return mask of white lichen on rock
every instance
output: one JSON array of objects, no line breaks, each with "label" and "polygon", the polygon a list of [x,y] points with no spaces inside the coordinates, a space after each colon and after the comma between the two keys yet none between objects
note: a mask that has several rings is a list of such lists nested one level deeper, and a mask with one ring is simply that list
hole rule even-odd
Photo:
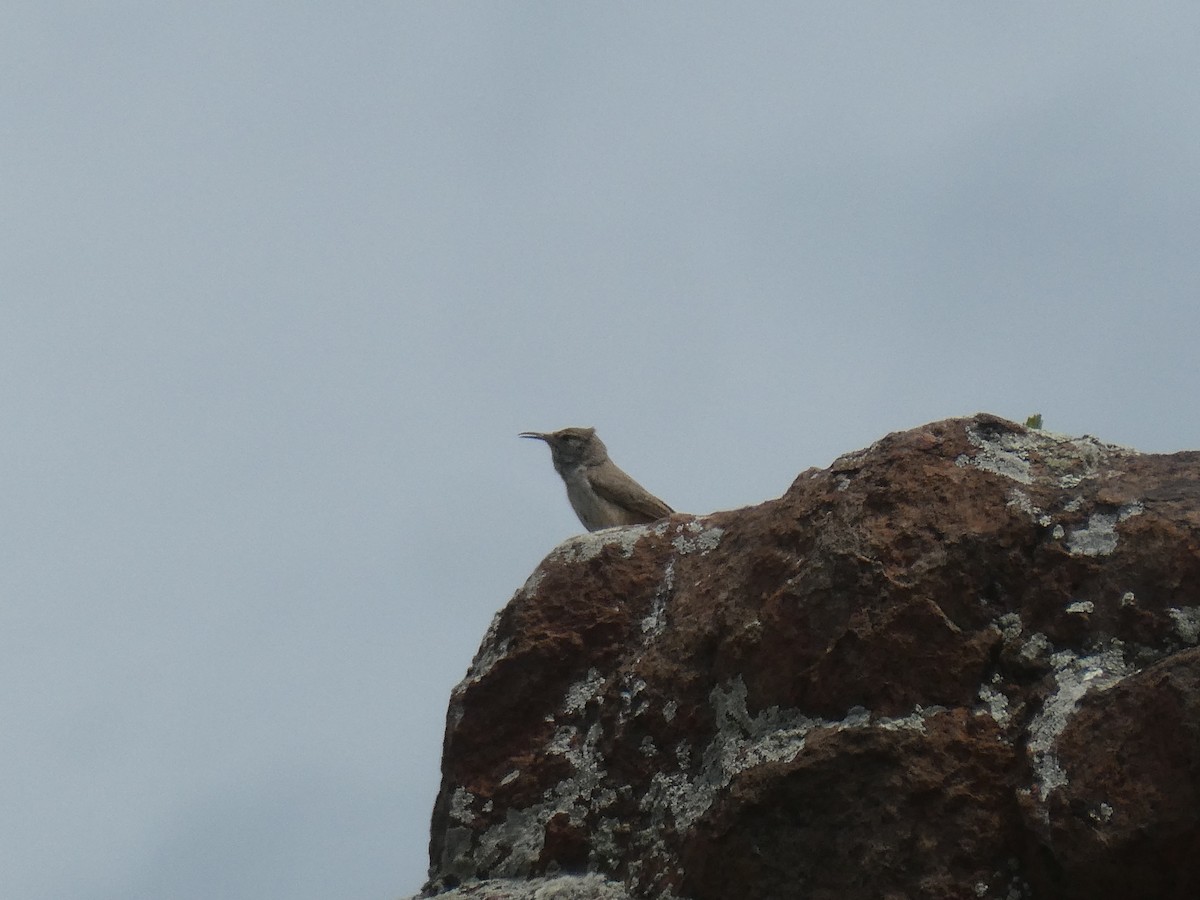
[{"label": "white lichen on rock", "polygon": [[1051,658],[1056,688],[1030,722],[1027,748],[1032,758],[1039,799],[1044,803],[1050,792],[1067,784],[1068,778],[1054,751],[1056,741],[1069,723],[1084,696],[1093,691],[1109,689],[1131,673],[1125,660],[1123,642],[1113,639],[1107,648],[1090,656],[1080,657],[1069,651],[1054,653]]},{"label": "white lichen on rock", "polygon": [[1043,633],[1033,633],[1022,645],[1018,651],[1018,657],[1027,664],[1036,665],[1046,660],[1052,648],[1050,643]]},{"label": "white lichen on rock", "polygon": [[1140,502],[1126,504],[1111,512],[1095,512],[1090,516],[1086,526],[1072,531],[1067,538],[1067,547],[1071,555],[1094,556],[1111,554],[1116,548],[1118,539],[1116,525],[1133,516],[1140,515],[1145,509]]},{"label": "white lichen on rock", "polygon": [[974,456],[961,455],[955,462],[960,467],[971,466],[1009,478],[1023,484],[1029,484],[1033,482],[1028,455],[1029,448],[1036,444],[1036,440],[1029,434],[1003,432],[995,436],[985,435],[979,428],[967,427],[968,440],[979,450]]},{"label": "white lichen on rock", "polygon": [[1023,633],[1023,626],[1019,614],[1013,612],[1009,612],[1000,616],[996,623],[1001,630],[1005,640],[1011,642],[1016,640]]},{"label": "white lichen on rock", "polygon": [[662,633],[666,626],[666,613],[667,599],[674,593],[674,559],[670,559],[666,564],[662,581],[651,603],[651,610],[641,621],[641,630],[648,640]]},{"label": "white lichen on rock", "polygon": [[[449,818],[453,824],[447,829],[439,871],[460,878],[471,878],[479,870],[504,878],[521,878],[531,873],[541,855],[547,822],[555,813],[566,812],[573,823],[581,823],[589,810],[602,808],[615,802],[615,793],[601,787],[605,773],[596,747],[601,735],[600,725],[594,722],[583,737],[577,724],[565,724],[558,728],[544,749],[544,754],[564,757],[571,764],[572,774],[544,793],[542,802],[522,809],[508,808],[504,821],[476,834],[467,826],[472,824],[474,796],[460,785],[451,795]],[[560,705],[560,716],[569,723],[584,717],[586,708],[604,689],[606,680],[597,669],[591,668],[583,679],[569,686]],[[505,775],[501,784],[512,783],[519,775],[518,770]]]},{"label": "white lichen on rock", "polygon": [[[504,822],[491,827],[476,836],[473,847],[466,847],[474,871],[485,871],[502,878],[521,878],[531,873],[541,856],[545,841],[547,823],[555,814],[564,813],[572,824],[581,826],[587,814],[611,806],[616,800],[616,792],[604,787],[605,771],[597,746],[602,733],[599,723],[593,723],[584,735],[575,725],[560,726],[544,751],[547,755],[563,756],[570,764],[573,773],[543,793],[543,801],[521,809],[511,808],[507,810]],[[443,869],[452,872],[465,867],[461,864]]]},{"label": "white lichen on rock", "polygon": [[1170,608],[1166,611],[1173,621],[1176,632],[1183,641],[1189,644],[1197,644],[1200,640],[1200,607],[1188,607],[1184,608]]},{"label": "white lichen on rock", "polygon": [[724,533],[724,529],[718,526],[706,527],[699,521],[692,521],[684,524],[678,528],[678,533],[672,541],[672,545],[677,552],[683,555],[694,553],[706,554],[717,547]]},{"label": "white lichen on rock", "polygon": [[1089,811],[1089,817],[1095,822],[1099,824],[1107,823],[1112,817],[1114,811],[1112,806],[1105,802],[1100,802],[1096,809]]},{"label": "white lichen on rock", "polygon": [[590,668],[582,681],[576,682],[569,686],[564,697],[561,707],[562,712],[569,716],[581,713],[589,702],[600,694],[604,687],[606,681],[597,668]]},{"label": "white lichen on rock", "polygon": [[1009,493],[1008,506],[1016,509],[1024,513],[1032,520],[1044,528],[1053,524],[1053,519],[1040,508],[1034,504],[1029,496],[1024,490],[1014,487]]},{"label": "white lichen on rock", "polygon": [[666,824],[665,814],[669,812],[676,830],[687,830],[706,812],[719,794],[737,774],[771,762],[792,760],[803,751],[807,735],[816,729],[843,730],[865,728],[924,731],[926,717],[943,711],[941,707],[917,708],[908,716],[896,718],[878,717],[861,707],[854,707],[841,721],[816,719],[794,710],[772,706],[751,717],[746,707],[747,689],[740,675],[713,689],[710,695],[717,732],[702,752],[699,774],[692,778],[684,771],[655,773],[641,806],[659,826]]},{"label": "white lichen on rock", "polygon": [[470,824],[474,818],[474,813],[470,810],[476,799],[474,795],[463,787],[458,787],[451,796],[448,813],[451,820],[463,824]]},{"label": "white lichen on rock", "polygon": [[[598,874],[564,875],[517,880],[497,878],[481,881],[469,880],[457,887],[437,895],[440,900],[630,900],[630,895],[621,883],[609,880]],[[418,900],[417,896],[408,900]]]},{"label": "white lichen on rock", "polygon": [[[964,454],[955,460],[957,466],[971,466],[1008,478],[1021,484],[1032,484],[1036,480],[1064,489],[1070,489],[1093,477],[1116,455],[1128,455],[1136,451],[1102,442],[1089,435],[1077,437],[1040,430],[994,432],[977,426],[967,425],[967,438],[978,450],[973,456]],[[1047,475],[1035,476],[1032,464],[1034,454]]]},{"label": "white lichen on rock", "polygon": [[[1007,696],[989,685],[981,685],[978,694],[979,699],[986,708],[986,712],[1000,726],[1005,726],[1010,722],[1009,701]],[[985,711],[980,710],[981,714]]]},{"label": "white lichen on rock", "polygon": [[619,548],[622,555],[627,558],[632,556],[634,548],[638,541],[653,530],[659,534],[663,533],[664,524],[653,525],[616,526],[574,536],[562,542],[547,556],[547,561],[557,561],[565,563],[583,562],[595,558],[606,548],[612,546]]}]

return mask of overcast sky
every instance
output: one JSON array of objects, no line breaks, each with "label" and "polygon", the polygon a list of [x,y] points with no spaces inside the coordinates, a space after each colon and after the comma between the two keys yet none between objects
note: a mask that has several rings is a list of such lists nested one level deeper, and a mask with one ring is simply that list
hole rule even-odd
[{"label": "overcast sky", "polygon": [[315,3],[9,3],[0,33],[0,375],[4,395],[0,591],[0,891],[21,900],[383,900],[415,892],[423,880],[446,704],[494,614],[556,543],[579,531],[544,446],[516,439],[518,431],[596,425],[618,464],[677,509],[703,513],[778,497],[798,473],[897,430],[981,410],[1156,452],[1200,447],[1200,114],[1200,4],[1178,3]]}]

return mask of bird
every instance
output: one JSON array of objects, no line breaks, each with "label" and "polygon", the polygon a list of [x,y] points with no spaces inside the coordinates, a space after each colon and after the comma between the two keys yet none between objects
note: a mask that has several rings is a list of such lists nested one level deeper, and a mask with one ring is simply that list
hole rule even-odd
[{"label": "bird", "polygon": [[595,428],[569,427],[553,432],[522,432],[519,437],[541,440],[549,446],[554,467],[564,481],[569,501],[578,518],[589,532],[609,527],[649,523],[670,515],[674,510],[663,501],[651,494],[611,461],[605,445],[597,435]]}]

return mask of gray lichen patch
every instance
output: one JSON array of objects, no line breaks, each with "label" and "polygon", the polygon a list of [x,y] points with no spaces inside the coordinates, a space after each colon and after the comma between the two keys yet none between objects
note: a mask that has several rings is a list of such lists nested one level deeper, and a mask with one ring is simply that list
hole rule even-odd
[{"label": "gray lichen patch", "polygon": [[653,639],[662,633],[666,626],[666,609],[667,601],[674,591],[674,559],[667,561],[662,582],[655,594],[650,611],[640,622],[641,629],[647,640]]},{"label": "gray lichen patch", "polygon": [[567,563],[583,562],[595,558],[606,548],[612,546],[618,547],[625,558],[631,557],[636,543],[653,530],[661,534],[663,525],[654,526],[646,525],[617,526],[575,536],[563,542],[551,552],[547,559]]},{"label": "gray lichen patch", "polygon": [[1023,631],[1023,625],[1019,614],[1013,612],[1002,614],[997,621],[1005,640],[1011,642],[1019,638]]},{"label": "gray lichen patch", "polygon": [[1030,448],[1036,444],[1036,439],[1028,434],[1006,432],[993,436],[973,427],[967,427],[968,440],[979,450],[974,456],[962,455],[955,461],[958,466],[971,466],[1009,478],[1023,484],[1029,484],[1033,481],[1028,454]]},{"label": "gray lichen patch", "polygon": [[1056,688],[1030,723],[1027,748],[1032,758],[1039,799],[1044,803],[1050,792],[1067,784],[1068,778],[1054,751],[1056,741],[1071,720],[1081,699],[1090,692],[1109,689],[1131,673],[1125,660],[1123,643],[1113,639],[1106,650],[1082,658],[1067,650],[1052,655]]},{"label": "gray lichen patch", "polygon": [[[559,726],[542,750],[544,755],[561,757],[568,763],[571,774],[545,791],[540,802],[521,808],[508,808],[504,820],[473,836],[464,828],[465,838],[448,842],[443,853],[441,871],[461,877],[480,871],[506,878],[521,878],[531,873],[542,855],[547,825],[551,818],[561,813],[574,825],[582,825],[585,818],[612,806],[617,800],[617,793],[609,787],[602,752],[598,749],[603,733],[600,723],[594,721],[584,730],[588,707],[603,693],[608,681],[597,668],[590,668],[584,678],[567,687],[559,709]],[[467,825],[474,820],[471,809],[475,797],[459,786],[452,795],[450,817],[456,824]],[[631,701],[646,685],[634,683],[630,690]]]},{"label": "gray lichen patch", "polygon": [[1200,642],[1200,607],[1187,607],[1185,608],[1171,608],[1166,611],[1173,621],[1176,632],[1184,642],[1194,645]]},{"label": "gray lichen patch", "polygon": [[1024,513],[1031,519],[1043,527],[1048,527],[1053,523],[1053,519],[1040,508],[1034,504],[1029,496],[1024,490],[1014,487],[1009,493],[1008,506]]},{"label": "gray lichen patch", "polygon": [[643,714],[649,708],[645,695],[648,686],[646,681],[638,677],[624,676],[622,680],[623,684],[618,696],[619,706],[617,714],[617,721],[618,727],[623,727],[631,718],[635,718]]},{"label": "gray lichen patch", "polygon": [[860,707],[855,707],[840,721],[813,719],[794,710],[772,706],[751,717],[746,706],[747,688],[739,676],[712,690],[709,697],[718,731],[702,751],[700,771],[694,778],[680,772],[655,774],[641,806],[660,826],[665,824],[664,814],[669,812],[678,831],[690,828],[706,811],[737,774],[768,763],[793,759],[804,750],[807,735],[816,728],[838,730],[869,728],[924,731],[926,717],[942,711],[941,707],[917,708],[908,716],[896,718],[879,717]]},{"label": "gray lichen patch", "polygon": [[462,824],[470,824],[474,818],[474,814],[471,809],[476,799],[474,795],[463,787],[458,787],[451,796],[449,807],[449,816],[452,821]]},{"label": "gray lichen patch", "polygon": [[597,874],[565,875],[524,880],[492,879],[481,881],[472,880],[446,892],[438,894],[439,900],[631,900],[630,895],[622,884],[607,879]]},{"label": "gray lichen patch", "polygon": [[1018,658],[1028,665],[1037,665],[1048,659],[1052,647],[1045,635],[1041,633],[1033,633],[1021,646],[1018,651]]},{"label": "gray lichen patch", "polygon": [[1144,507],[1139,501],[1121,506],[1113,512],[1096,512],[1091,515],[1086,526],[1071,532],[1067,538],[1067,548],[1072,555],[1087,556],[1109,555],[1116,549],[1118,538],[1116,526],[1130,517],[1142,514]]},{"label": "gray lichen patch", "polygon": [[[572,767],[572,774],[544,792],[543,801],[524,808],[507,810],[504,822],[494,825],[477,835],[473,847],[459,848],[469,856],[471,871],[484,871],[506,878],[521,878],[531,873],[541,857],[545,841],[547,823],[554,816],[564,812],[572,824],[581,825],[588,814],[610,807],[616,800],[616,793],[605,785],[605,771],[602,758],[597,748],[602,732],[599,723],[594,723],[584,735],[574,724],[559,728],[545,749],[545,754],[565,757]],[[443,860],[444,871],[457,871],[468,867],[464,860]]]},{"label": "gray lichen patch", "polygon": [[718,546],[724,533],[724,529],[716,526],[706,528],[700,521],[691,521],[679,527],[677,536],[672,540],[672,545],[677,552],[683,555],[687,555],[693,553],[706,554]]},{"label": "gray lichen patch", "polygon": [[1032,484],[1035,480],[1065,489],[1069,489],[1092,477],[1115,456],[1131,454],[1135,451],[1102,442],[1088,435],[1076,437],[1039,430],[1031,431],[1003,431],[998,433],[984,428],[967,426],[967,438],[978,450],[972,457],[965,454],[956,460],[958,466],[972,466],[1010,479],[1020,484]]},{"label": "gray lichen patch", "polygon": [[1025,636],[1024,626],[1018,613],[1008,613],[1001,616],[996,623],[1001,630],[1004,642],[1008,647],[1025,666],[1039,667],[1049,663],[1050,655],[1053,649],[1051,643],[1043,633],[1035,632]]},{"label": "gray lichen patch", "polygon": [[569,686],[567,690],[560,708],[566,715],[577,715],[581,713],[589,702],[598,696],[605,686],[606,680],[596,668],[591,668],[584,679]]},{"label": "gray lichen patch", "polygon": [[1114,458],[1136,454],[1135,450],[1103,442],[1090,435],[1076,437],[1049,432],[1037,432],[1037,452],[1051,479],[1051,483],[1062,489],[1074,488],[1087,479],[1095,477],[1099,471],[1111,464]]},{"label": "gray lichen patch", "polygon": [[473,854],[473,835],[472,826],[476,815],[472,810],[477,798],[461,786],[455,789],[450,798],[448,811],[449,825],[446,829],[438,869],[442,873],[459,878],[473,878],[477,869]]},{"label": "gray lichen patch", "polygon": [[978,694],[979,699],[986,708],[987,712],[996,723],[1002,727],[1006,726],[1010,720],[1009,701],[1006,695],[987,684],[980,686]]},{"label": "gray lichen patch", "polygon": [[1112,818],[1114,810],[1112,806],[1106,802],[1100,802],[1096,808],[1089,811],[1088,816],[1095,822],[1099,824],[1107,823]]}]

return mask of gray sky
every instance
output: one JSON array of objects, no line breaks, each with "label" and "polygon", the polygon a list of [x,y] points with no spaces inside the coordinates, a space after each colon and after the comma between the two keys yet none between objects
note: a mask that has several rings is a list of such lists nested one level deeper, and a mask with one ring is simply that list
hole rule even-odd
[{"label": "gray sky", "polygon": [[544,447],[516,439],[517,431],[595,424],[620,465],[678,509],[703,513],[778,497],[799,471],[926,421],[983,410],[1157,452],[1200,447],[1196,341],[1200,330],[1200,7],[1193,3],[257,3],[10,3],[0,35],[2,499],[7,518],[0,569],[0,882],[7,897],[87,900],[392,898],[420,887],[447,700],[493,615],[555,543],[579,531]]}]

